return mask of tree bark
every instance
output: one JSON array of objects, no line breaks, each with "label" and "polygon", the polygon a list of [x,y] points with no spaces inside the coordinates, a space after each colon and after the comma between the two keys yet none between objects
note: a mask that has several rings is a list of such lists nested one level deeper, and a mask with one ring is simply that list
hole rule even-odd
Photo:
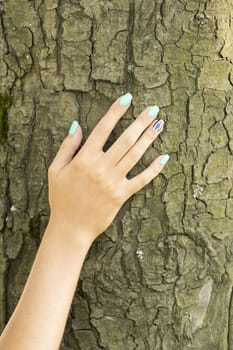
[{"label": "tree bark", "polygon": [[109,0],[105,1],[87,0],[0,0],[1,27],[0,40],[1,57],[0,68],[1,83],[0,92],[0,195],[0,329],[4,328],[20,297],[49,217],[47,177],[47,170],[68,130],[73,119],[77,119],[83,129],[82,146],[91,131],[114,100],[128,91],[133,94],[132,105],[113,131],[104,149],[109,147],[146,106],[156,104],[160,107],[160,116],[165,120],[166,128],[129,174],[129,178],[144,170],[158,154],[169,153],[170,159],[162,173],[125,203],[112,224],[93,244],[85,261],[64,334],[61,350],[127,349],[148,350],[233,350],[233,144],[233,43],[233,1],[207,0]]}]

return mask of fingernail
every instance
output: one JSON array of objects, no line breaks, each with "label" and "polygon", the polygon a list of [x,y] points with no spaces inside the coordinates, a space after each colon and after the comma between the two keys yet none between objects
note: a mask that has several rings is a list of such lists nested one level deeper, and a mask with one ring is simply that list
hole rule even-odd
[{"label": "fingernail", "polygon": [[158,132],[162,129],[164,124],[164,120],[162,119],[158,119],[158,121],[157,119],[153,125],[152,124],[152,129],[157,132]]},{"label": "fingernail", "polygon": [[163,165],[164,166],[167,162],[169,160],[169,156],[170,155],[167,154],[163,155],[163,156],[160,161],[161,165]]},{"label": "fingernail", "polygon": [[73,135],[73,133],[74,135],[79,125],[78,121],[74,120],[71,125],[69,130],[69,134]]},{"label": "fingernail", "polygon": [[155,117],[158,113],[159,111],[159,107],[155,105],[153,106],[152,106],[148,109],[147,113],[149,117]]},{"label": "fingernail", "polygon": [[125,106],[129,105],[132,99],[132,95],[129,93],[124,94],[126,95],[121,96],[120,100],[120,104],[121,106]]}]

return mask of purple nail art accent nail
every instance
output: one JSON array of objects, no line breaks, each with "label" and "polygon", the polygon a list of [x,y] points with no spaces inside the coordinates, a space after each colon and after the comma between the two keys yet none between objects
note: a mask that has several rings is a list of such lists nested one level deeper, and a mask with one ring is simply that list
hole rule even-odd
[{"label": "purple nail art accent nail", "polygon": [[164,124],[164,121],[162,119],[158,119],[152,126],[153,130],[157,131],[157,132],[161,130]]}]

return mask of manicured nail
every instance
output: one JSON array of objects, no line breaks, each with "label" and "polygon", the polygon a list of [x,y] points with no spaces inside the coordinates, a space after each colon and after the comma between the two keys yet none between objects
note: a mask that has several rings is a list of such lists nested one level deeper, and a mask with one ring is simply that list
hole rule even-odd
[{"label": "manicured nail", "polygon": [[153,106],[152,106],[148,109],[147,113],[149,117],[155,117],[158,113],[159,111],[159,107],[155,105]]},{"label": "manicured nail", "polygon": [[71,125],[70,129],[69,130],[69,134],[73,135],[73,133],[74,135],[79,125],[78,121],[74,120]]},{"label": "manicured nail", "polygon": [[153,130],[157,132],[158,132],[162,129],[164,124],[164,120],[163,119],[159,119],[157,120],[156,120],[154,124],[152,126]]},{"label": "manicured nail", "polygon": [[129,93],[124,94],[126,95],[121,96],[120,100],[120,104],[121,106],[125,106],[129,105],[132,99],[132,95]]},{"label": "manicured nail", "polygon": [[163,165],[164,166],[167,162],[169,160],[169,156],[170,155],[167,154],[163,155],[163,156],[160,161],[161,165]]}]

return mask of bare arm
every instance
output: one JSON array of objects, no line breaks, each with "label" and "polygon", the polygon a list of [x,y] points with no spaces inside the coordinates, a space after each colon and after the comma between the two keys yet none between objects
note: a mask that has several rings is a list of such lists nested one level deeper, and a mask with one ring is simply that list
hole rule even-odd
[{"label": "bare arm", "polygon": [[[74,232],[68,232],[69,229],[55,223],[49,222],[44,234],[39,248],[23,292],[17,305],[3,333],[0,338],[0,350],[46,350],[59,349],[70,308],[79,277],[82,265],[91,243],[87,241],[85,242],[75,240],[70,237],[75,233],[77,238],[79,235],[78,227]],[[69,235],[70,239],[66,239]],[[65,233],[62,235],[58,233]]]},{"label": "bare arm", "polygon": [[[60,345],[69,311],[77,284],[84,259],[94,239],[107,229],[123,204],[128,198],[147,184],[160,173],[168,159],[168,155],[159,156],[141,173],[129,180],[125,177],[129,171],[139,160],[145,151],[163,129],[163,120],[157,120],[156,125],[154,120],[158,112],[158,106],[149,107],[139,114],[136,120],[126,129],[115,143],[104,153],[102,149],[113,128],[129,106],[131,101],[130,93],[115,101],[94,129],[79,152],[74,155],[81,142],[82,136],[82,130],[80,126],[64,139],[55,158],[48,169],[49,200],[51,215],[26,284],[19,301],[11,317],[0,338],[0,350],[58,350]],[[71,129],[77,125],[76,121]]]}]

